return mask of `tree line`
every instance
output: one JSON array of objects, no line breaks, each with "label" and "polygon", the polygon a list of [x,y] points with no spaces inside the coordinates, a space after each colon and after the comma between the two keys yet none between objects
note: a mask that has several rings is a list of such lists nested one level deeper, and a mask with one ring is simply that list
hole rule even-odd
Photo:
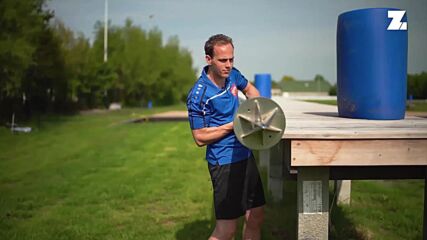
[{"label": "tree line", "polygon": [[421,72],[423,73],[415,74],[408,74],[407,81],[408,85],[407,86],[407,95],[408,97],[412,96],[415,99],[427,99],[427,72]]},{"label": "tree line", "polygon": [[[418,74],[408,74],[407,77],[407,98],[410,99],[410,98],[415,99],[427,99],[427,72],[422,72]],[[329,95],[334,95],[334,97],[337,93],[337,85],[336,83],[330,88],[329,93]]]},{"label": "tree line", "polygon": [[179,46],[179,40],[175,35],[163,43],[162,33],[157,27],[147,31],[135,25],[128,18],[123,26],[109,26],[108,45],[108,61],[104,63],[104,24],[99,21],[95,23],[94,30],[95,36],[92,42],[81,33],[75,33],[54,17],[54,13],[46,8],[44,0],[29,0],[23,1],[1,0],[0,8],[0,119],[7,119],[14,113],[28,118],[35,114],[53,113],[68,113],[83,109],[105,107],[114,102],[120,102],[128,106],[145,106],[149,100],[156,105],[167,105],[183,101],[196,76],[196,70],[192,68],[192,59],[189,51]]}]

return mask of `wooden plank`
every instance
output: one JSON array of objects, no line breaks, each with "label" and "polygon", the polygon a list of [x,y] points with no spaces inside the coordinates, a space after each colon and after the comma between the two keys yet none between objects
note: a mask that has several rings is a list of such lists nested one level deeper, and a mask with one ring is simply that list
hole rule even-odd
[{"label": "wooden plank", "polygon": [[319,128],[312,130],[307,128],[295,129],[289,129],[287,128],[282,138],[285,139],[345,139],[353,140],[362,139],[423,139],[427,138],[427,134],[423,131],[415,129],[395,130],[397,129],[382,129],[382,131],[378,131],[380,130],[375,128],[369,129],[339,129],[339,130],[331,128]]},{"label": "wooden plank", "polygon": [[286,120],[286,128],[283,137],[285,139],[378,139],[420,139],[427,138],[427,118],[412,116],[407,116],[401,120],[378,120],[356,119],[339,117],[337,107],[333,106],[314,103],[303,102],[281,97],[273,97],[273,100],[281,106],[285,114]]},{"label": "wooden plank", "polygon": [[427,155],[426,153],[427,139],[413,140],[394,140],[389,139],[385,140],[297,140],[291,140],[291,166],[295,167],[300,166],[380,166],[413,165],[427,165]]},{"label": "wooden plank", "polygon": [[[337,117],[334,119],[327,120],[323,119],[301,119],[297,118],[293,119],[288,119],[287,117],[289,127],[294,128],[309,127],[313,128],[320,127],[330,127],[338,129],[343,128],[360,128],[358,127],[367,128],[418,128],[425,129],[427,126],[427,120],[423,118],[409,119],[398,121],[372,121],[368,120],[360,121],[351,121],[343,120]],[[295,120],[295,122],[291,121]]]},{"label": "wooden plank", "polygon": [[360,139],[391,138],[404,138],[408,139],[413,138],[427,138],[427,119],[415,117],[408,119],[396,121],[382,121],[360,120],[340,120],[342,119],[337,117],[334,119],[327,120],[321,119],[287,119],[286,127],[283,138],[287,139],[298,138],[311,139],[315,138]]}]

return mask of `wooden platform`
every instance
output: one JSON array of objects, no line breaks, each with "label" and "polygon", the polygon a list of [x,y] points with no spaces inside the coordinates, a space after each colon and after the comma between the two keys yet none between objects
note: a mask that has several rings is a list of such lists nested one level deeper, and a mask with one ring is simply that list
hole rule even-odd
[{"label": "wooden platform", "polygon": [[354,119],[338,117],[338,108],[334,106],[292,100],[280,97],[272,98],[282,107],[286,117],[286,129],[282,139],[291,140],[292,157],[291,166],[380,166],[403,165],[427,165],[427,118],[412,116],[408,116],[402,120],[376,120]]},{"label": "wooden platform", "polygon": [[[426,179],[427,171],[427,117],[408,116],[401,120],[369,120],[344,118],[338,117],[337,107],[327,105],[297,101],[280,97],[272,97],[282,108],[286,117],[286,129],[283,135],[281,143],[277,145],[279,150],[271,151],[271,155],[269,167],[269,176],[277,183],[278,175],[283,174],[283,178],[296,179],[298,200],[297,207],[298,219],[297,239],[328,239],[329,213],[329,179],[336,179],[348,180],[355,179]],[[424,239],[427,239],[427,202],[425,199],[424,214]],[[275,184],[277,189],[282,189],[281,184]],[[424,192],[427,194],[427,183]],[[350,193],[348,189],[348,198]]]}]

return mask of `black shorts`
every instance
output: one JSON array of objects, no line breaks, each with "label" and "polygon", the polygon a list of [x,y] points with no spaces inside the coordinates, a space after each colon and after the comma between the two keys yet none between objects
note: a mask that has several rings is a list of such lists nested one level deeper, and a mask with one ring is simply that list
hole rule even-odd
[{"label": "black shorts", "polygon": [[208,164],[209,171],[211,176],[214,194],[214,203],[216,219],[235,219],[246,214],[246,210],[247,210],[265,205],[265,200],[263,188],[260,176],[253,155],[249,159],[225,165],[216,165]]}]

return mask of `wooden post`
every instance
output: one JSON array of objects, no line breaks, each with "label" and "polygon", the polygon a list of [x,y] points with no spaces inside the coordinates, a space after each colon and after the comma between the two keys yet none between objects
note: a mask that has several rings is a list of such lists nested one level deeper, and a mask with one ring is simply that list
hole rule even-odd
[{"label": "wooden post", "polygon": [[350,205],[351,199],[351,180],[337,180],[337,199],[337,205]]},{"label": "wooden post", "polygon": [[297,192],[297,196],[298,200],[297,204],[298,212],[298,226],[297,233],[298,239],[317,239],[328,240],[329,209],[329,168],[325,167],[298,167]]},{"label": "wooden post", "polygon": [[270,155],[270,149],[266,149],[268,150],[260,150],[258,151],[259,159],[259,163],[261,168],[267,168],[269,167]]},{"label": "wooden post", "polygon": [[282,143],[283,144],[281,140],[279,143],[274,146],[270,149],[269,150],[270,160],[269,158],[268,175],[268,189],[272,195],[273,199],[273,201],[279,201],[283,199],[283,158],[282,148],[283,149]]}]

